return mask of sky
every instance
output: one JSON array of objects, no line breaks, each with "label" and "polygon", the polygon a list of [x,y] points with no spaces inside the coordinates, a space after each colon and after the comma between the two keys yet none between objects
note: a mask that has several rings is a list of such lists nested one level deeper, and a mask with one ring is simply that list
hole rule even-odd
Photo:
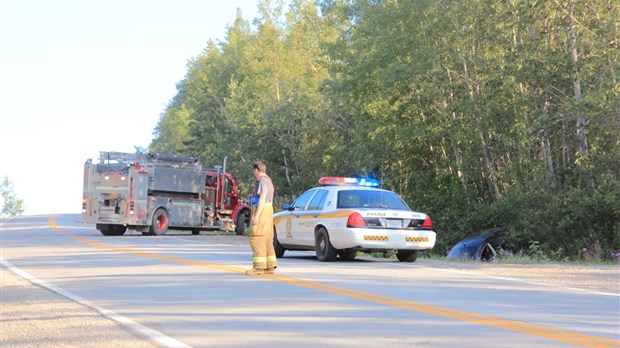
[{"label": "sky", "polygon": [[1,0],[0,5],[0,179],[8,176],[17,197],[24,201],[26,215],[81,213],[84,162],[90,158],[96,161],[100,151],[134,152],[136,146],[147,148],[153,137],[153,131],[165,107],[177,92],[176,85],[186,74],[188,61],[200,55],[210,39],[224,41],[227,28],[232,25],[240,8],[244,20],[256,18],[259,0]]}]

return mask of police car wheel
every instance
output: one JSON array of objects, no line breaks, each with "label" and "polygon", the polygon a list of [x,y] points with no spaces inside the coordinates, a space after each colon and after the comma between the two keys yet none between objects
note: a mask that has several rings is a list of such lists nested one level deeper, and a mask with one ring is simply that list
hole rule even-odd
[{"label": "police car wheel", "polygon": [[277,238],[277,234],[274,227],[274,240],[273,238],[275,254],[277,258],[282,258],[286,250],[279,242]]},{"label": "police car wheel", "polygon": [[330,242],[328,233],[324,228],[320,228],[316,234],[316,243],[315,247],[316,251],[316,256],[319,261],[324,262],[332,261],[336,260],[337,256],[337,252]]},{"label": "police car wheel", "polygon": [[398,260],[401,262],[415,262],[417,259],[419,253],[418,251],[402,250],[398,250],[396,255]]}]

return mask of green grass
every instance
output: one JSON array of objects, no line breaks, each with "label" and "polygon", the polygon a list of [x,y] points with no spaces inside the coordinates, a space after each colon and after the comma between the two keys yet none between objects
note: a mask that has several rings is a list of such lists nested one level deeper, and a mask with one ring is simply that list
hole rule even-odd
[{"label": "green grass", "polygon": [[418,258],[428,260],[443,261],[451,263],[482,263],[505,264],[530,265],[536,265],[545,264],[550,265],[554,264],[563,265],[618,265],[620,263],[609,260],[603,260],[600,258],[593,258],[589,260],[571,260],[567,259],[559,260],[555,260],[548,257],[533,257],[524,253],[518,253],[514,255],[507,255],[494,261],[486,262],[466,258],[447,260],[445,256],[429,253],[424,253]]}]

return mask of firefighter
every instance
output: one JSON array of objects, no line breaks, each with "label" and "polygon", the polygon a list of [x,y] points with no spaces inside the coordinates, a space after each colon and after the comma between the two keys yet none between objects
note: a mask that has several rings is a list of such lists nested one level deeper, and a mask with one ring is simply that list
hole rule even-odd
[{"label": "firefighter", "polygon": [[277,264],[273,242],[274,235],[273,228],[273,207],[274,187],[271,179],[266,173],[266,165],[260,161],[256,161],[253,165],[253,173],[257,180],[257,187],[256,192],[258,196],[258,201],[252,216],[251,227],[250,245],[253,252],[253,267],[245,272],[248,275],[252,275],[273,274]]}]

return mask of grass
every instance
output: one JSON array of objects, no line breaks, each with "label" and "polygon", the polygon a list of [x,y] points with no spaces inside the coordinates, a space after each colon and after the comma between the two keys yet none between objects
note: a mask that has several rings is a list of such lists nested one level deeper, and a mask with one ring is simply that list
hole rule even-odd
[{"label": "grass", "polygon": [[474,260],[467,258],[447,260],[446,257],[436,254],[423,253],[419,259],[450,262],[455,263],[482,263],[505,264],[530,265],[536,265],[545,264],[549,265],[553,264],[564,265],[619,265],[618,261],[604,260],[601,258],[594,258],[587,260],[583,259],[579,260],[570,260],[566,258],[561,260],[555,260],[548,257],[533,257],[521,252],[513,255],[506,255],[498,259],[488,262],[484,261]]}]

